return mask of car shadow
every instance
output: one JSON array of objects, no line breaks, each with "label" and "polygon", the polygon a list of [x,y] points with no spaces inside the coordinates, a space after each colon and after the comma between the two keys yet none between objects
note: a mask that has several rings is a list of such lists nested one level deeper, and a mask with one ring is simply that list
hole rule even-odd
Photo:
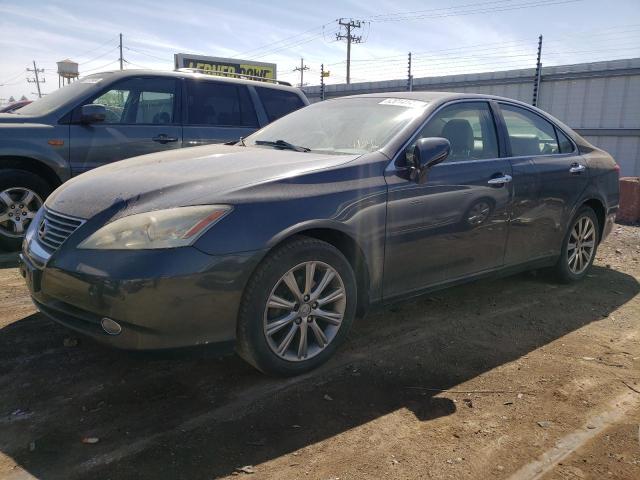
[{"label": "car shadow", "polygon": [[[212,349],[172,353],[134,354],[106,348],[76,335],[35,313],[0,330],[0,450],[22,468],[37,478],[213,478],[230,474],[242,465],[256,465],[286,455],[294,456],[303,449],[402,409],[424,422],[452,414],[468,405],[437,394],[514,360],[573,331],[600,320],[638,294],[640,286],[633,277],[614,270],[596,267],[584,282],[568,286],[549,283],[544,277],[527,274],[462,286],[392,305],[356,322],[347,342],[329,363],[312,373],[289,379],[266,378],[233,355],[221,355]],[[513,378],[504,391],[525,391],[530,387]]]}]

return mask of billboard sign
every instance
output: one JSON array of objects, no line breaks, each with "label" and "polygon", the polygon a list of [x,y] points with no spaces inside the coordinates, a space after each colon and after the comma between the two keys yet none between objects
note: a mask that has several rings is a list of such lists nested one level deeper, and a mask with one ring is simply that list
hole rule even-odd
[{"label": "billboard sign", "polygon": [[276,64],[236,59],[195,55],[182,53],[174,54],[175,68],[191,68],[205,71],[246,75],[276,80]]}]

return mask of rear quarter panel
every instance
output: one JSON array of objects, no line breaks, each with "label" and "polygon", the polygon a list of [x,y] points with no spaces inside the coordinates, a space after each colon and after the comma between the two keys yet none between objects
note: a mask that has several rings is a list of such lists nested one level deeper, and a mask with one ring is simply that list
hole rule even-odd
[{"label": "rear quarter panel", "polygon": [[604,224],[601,231],[601,240],[603,240],[612,230],[619,204],[619,171],[616,163],[612,156],[606,152],[590,145],[588,149],[581,149],[583,158],[588,168],[589,176],[589,184],[583,196],[583,202],[593,199],[598,200],[604,207]]}]

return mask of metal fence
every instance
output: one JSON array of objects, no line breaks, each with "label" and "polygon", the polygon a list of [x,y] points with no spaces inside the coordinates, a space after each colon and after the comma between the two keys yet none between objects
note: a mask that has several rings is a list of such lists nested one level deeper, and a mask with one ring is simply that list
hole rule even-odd
[{"label": "metal fence", "polygon": [[[547,67],[542,69],[538,106],[572,127],[591,142],[612,154],[621,166],[621,174],[625,176],[640,176],[640,58]],[[535,73],[535,68],[494,72],[420,78],[413,78],[413,91],[425,90],[491,94],[516,99],[528,103],[532,102]],[[407,90],[407,79],[325,85],[325,99],[342,96],[365,93],[403,91]],[[311,102],[320,101],[320,86],[309,86],[303,88]]]}]

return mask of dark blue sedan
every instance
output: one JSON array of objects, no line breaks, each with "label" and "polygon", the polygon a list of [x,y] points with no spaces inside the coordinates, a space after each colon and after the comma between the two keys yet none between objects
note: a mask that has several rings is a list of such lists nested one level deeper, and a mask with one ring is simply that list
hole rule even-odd
[{"label": "dark blue sedan", "polygon": [[32,222],[23,245],[23,271],[37,308],[58,322],[110,344],[127,349],[155,349],[234,341],[238,354],[265,373],[288,375],[304,372],[326,361],[345,338],[355,316],[363,314],[371,306],[488,276],[544,267],[553,268],[561,281],[576,281],[586,276],[602,239],[610,232],[618,203],[618,167],[613,159],[554,118],[529,105],[498,97],[449,93],[405,92],[347,97],[318,103],[286,116],[233,145],[195,147],[139,157],[105,166],[72,179],[54,192]]}]

